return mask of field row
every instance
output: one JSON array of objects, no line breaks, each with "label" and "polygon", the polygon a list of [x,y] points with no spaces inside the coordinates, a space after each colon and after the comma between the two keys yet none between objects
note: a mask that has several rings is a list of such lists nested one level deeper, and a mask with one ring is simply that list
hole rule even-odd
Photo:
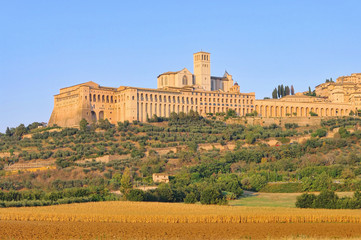
[{"label": "field row", "polygon": [[297,240],[314,239],[358,239],[361,235],[361,224],[327,223],[301,224],[296,223],[292,224],[278,224],[274,223],[264,224],[255,223],[245,224],[226,224],[222,223],[216,224],[185,224],[181,223],[177,224],[153,223],[104,223],[100,222],[94,223],[75,222],[21,221],[0,221],[0,233],[1,239],[96,239],[130,239],[134,240],[143,239],[203,239],[201,240],[216,239],[269,239]]},{"label": "field row", "polygon": [[172,203],[127,202],[118,201],[116,202],[100,202],[53,206],[20,208],[8,208],[0,209],[0,220],[65,222],[103,222],[126,223],[361,223],[361,210],[339,210],[280,208],[267,208],[245,207],[192,205]]}]

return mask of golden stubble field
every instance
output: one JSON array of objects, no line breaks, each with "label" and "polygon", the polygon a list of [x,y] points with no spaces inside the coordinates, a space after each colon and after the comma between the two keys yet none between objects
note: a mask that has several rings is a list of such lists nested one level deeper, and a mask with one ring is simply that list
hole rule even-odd
[{"label": "golden stubble field", "polygon": [[310,238],[361,238],[361,210],[317,210],[309,209],[253,207],[229,206],[216,206],[192,205],[173,203],[118,202],[98,202],[55,206],[0,209],[0,233],[1,239],[226,239],[299,238],[303,239]]}]

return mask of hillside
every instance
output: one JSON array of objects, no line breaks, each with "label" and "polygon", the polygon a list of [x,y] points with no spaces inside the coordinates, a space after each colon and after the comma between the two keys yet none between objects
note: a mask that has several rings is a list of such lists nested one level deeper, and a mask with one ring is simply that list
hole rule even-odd
[{"label": "hillside", "polygon": [[[32,126],[21,126],[9,130],[0,136],[0,188],[3,192],[3,201],[12,200],[8,196],[10,191],[21,193],[17,200],[32,200],[47,205],[62,199],[72,202],[114,199],[119,198],[109,192],[121,190],[131,200],[163,201],[167,202],[202,201],[202,195],[213,194],[217,200],[212,203],[225,203],[226,199],[234,199],[242,195],[243,190],[271,192],[294,192],[330,190],[345,191],[354,191],[361,188],[360,145],[361,131],[359,127],[361,119],[348,117],[331,119],[321,122],[321,126],[300,127],[296,124],[287,124],[283,127],[273,124],[269,126],[226,124],[221,117],[204,118],[192,112],[188,115],[184,114],[173,114],[169,119],[151,118],[150,123],[130,122],[119,123],[115,127],[105,120],[95,124],[82,123],[80,129],[68,128],[39,128]],[[131,191],[132,187],[156,185],[152,179],[152,173],[164,173],[170,175],[170,184],[159,184],[158,189],[145,193],[141,191]],[[79,195],[79,189],[87,189],[88,192]],[[203,196],[203,202],[211,201]],[[34,196],[34,192],[40,192],[38,197]],[[87,198],[82,200],[78,197]]]}]

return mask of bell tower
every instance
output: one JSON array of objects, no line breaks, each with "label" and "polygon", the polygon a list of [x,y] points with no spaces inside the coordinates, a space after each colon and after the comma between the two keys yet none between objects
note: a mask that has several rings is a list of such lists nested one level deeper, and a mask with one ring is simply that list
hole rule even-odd
[{"label": "bell tower", "polygon": [[201,51],[193,54],[194,60],[194,70],[195,84],[201,86],[204,90],[209,91],[211,91],[211,85],[210,64],[210,53]]}]

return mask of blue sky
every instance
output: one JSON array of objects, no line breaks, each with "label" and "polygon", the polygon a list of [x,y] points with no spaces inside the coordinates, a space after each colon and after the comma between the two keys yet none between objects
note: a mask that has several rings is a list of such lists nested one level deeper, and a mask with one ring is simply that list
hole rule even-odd
[{"label": "blue sky", "polygon": [[156,88],[156,76],[163,72],[179,70],[186,67],[193,72],[192,54],[200,50],[211,52],[211,74],[220,77],[226,69],[239,84],[242,92],[255,92],[258,99],[271,95],[273,88],[279,84],[294,85],[295,91],[306,91],[309,86],[313,87],[331,77],[335,79],[340,76],[361,71],[361,1],[306,0],[213,1],[95,1],[87,0],[65,1],[40,1],[0,0],[0,132],[4,132],[7,126],[16,127],[21,123],[28,124],[35,121],[48,121],[53,107],[53,95],[58,93],[60,88],[92,80],[104,86],[118,87],[123,85]]}]

